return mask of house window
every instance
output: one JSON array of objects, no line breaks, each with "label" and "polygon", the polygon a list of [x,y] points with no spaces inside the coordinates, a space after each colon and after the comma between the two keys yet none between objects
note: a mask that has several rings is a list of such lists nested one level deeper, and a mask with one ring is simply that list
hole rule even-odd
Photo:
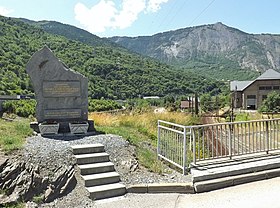
[{"label": "house window", "polygon": [[256,99],[256,95],[247,95],[247,99]]},{"label": "house window", "polygon": [[267,97],[267,95],[262,95],[262,100],[265,100]]},{"label": "house window", "polygon": [[266,90],[279,89],[279,86],[273,86],[275,87],[269,86],[259,86],[259,90]]}]

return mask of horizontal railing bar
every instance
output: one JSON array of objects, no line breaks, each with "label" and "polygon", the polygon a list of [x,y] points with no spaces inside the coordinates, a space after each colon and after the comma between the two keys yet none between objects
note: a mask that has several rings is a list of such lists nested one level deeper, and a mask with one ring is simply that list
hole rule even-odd
[{"label": "horizontal railing bar", "polygon": [[173,123],[161,120],[158,120],[159,123],[163,123],[166,124],[171,125],[182,128],[185,128],[185,126],[178,124]]},{"label": "horizontal railing bar", "polygon": [[179,168],[183,170],[183,166],[182,166],[171,160],[160,154],[158,154],[158,156],[172,164]]},{"label": "horizontal railing bar", "polygon": [[169,130],[173,132],[179,133],[180,134],[184,134],[184,132],[177,130],[167,127],[159,125],[158,127],[164,129]]}]

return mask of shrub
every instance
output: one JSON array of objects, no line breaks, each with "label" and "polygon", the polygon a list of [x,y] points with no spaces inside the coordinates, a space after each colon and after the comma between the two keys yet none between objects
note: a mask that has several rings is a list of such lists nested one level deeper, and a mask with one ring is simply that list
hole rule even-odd
[{"label": "shrub", "polygon": [[36,101],[34,100],[20,100],[18,101],[5,101],[3,104],[3,108],[4,112],[11,113],[15,114],[22,117],[29,117],[30,115],[35,116]]},{"label": "shrub", "polygon": [[100,100],[94,99],[90,99],[89,102],[89,106],[88,110],[91,112],[96,112],[113,110],[120,109],[123,107],[115,101],[111,100],[106,100],[102,99]]}]

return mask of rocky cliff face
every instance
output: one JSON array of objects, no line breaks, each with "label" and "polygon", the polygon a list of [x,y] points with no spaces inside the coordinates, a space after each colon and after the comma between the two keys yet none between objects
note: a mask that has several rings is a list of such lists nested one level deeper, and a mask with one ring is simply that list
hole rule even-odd
[{"label": "rocky cliff face", "polygon": [[221,23],[215,23],[217,24],[206,25],[181,29],[157,34],[152,36],[146,36],[130,38],[131,37],[114,37],[109,39],[135,52],[152,57],[171,64],[187,65],[191,62],[216,63],[218,62],[222,64],[233,63],[241,68],[261,71],[270,68],[276,69],[280,67],[280,61],[279,57],[280,53],[280,35],[260,34],[248,34],[237,29],[229,27]]}]

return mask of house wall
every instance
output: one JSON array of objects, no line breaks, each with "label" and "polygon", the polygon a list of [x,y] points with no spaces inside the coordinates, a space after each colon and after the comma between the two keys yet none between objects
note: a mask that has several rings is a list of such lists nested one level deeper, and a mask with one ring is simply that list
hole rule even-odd
[{"label": "house wall", "polygon": [[[250,98],[252,102],[252,96],[256,95],[255,96],[256,100],[255,101],[255,109],[258,109],[261,105],[262,102],[270,92],[275,91],[280,93],[280,80],[256,80],[256,81],[244,90],[242,95],[243,103],[242,101],[242,106],[244,109],[248,109],[247,108],[250,103]],[[249,100],[248,98],[249,96]]]}]

